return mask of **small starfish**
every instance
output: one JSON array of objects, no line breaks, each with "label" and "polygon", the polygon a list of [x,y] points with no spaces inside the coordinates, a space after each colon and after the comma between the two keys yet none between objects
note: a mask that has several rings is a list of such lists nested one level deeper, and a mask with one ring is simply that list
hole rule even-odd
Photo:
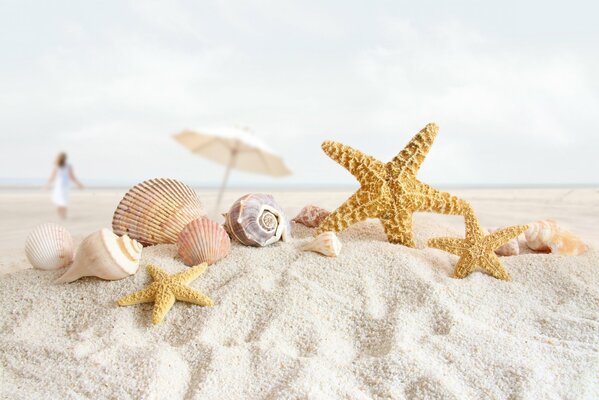
[{"label": "small starfish", "polygon": [[148,302],[154,302],[154,306],[152,320],[153,324],[159,324],[174,304],[176,300],[183,301],[203,306],[213,306],[213,300],[186,285],[194,280],[205,271],[207,267],[207,262],[187,269],[181,272],[169,276],[164,270],[154,265],[149,265],[147,269],[153,280],[150,286],[117,300],[117,305],[124,306],[138,304]]},{"label": "small starfish", "polygon": [[477,265],[491,275],[498,279],[509,281],[510,277],[504,268],[494,250],[516,237],[528,229],[527,225],[520,225],[503,228],[485,236],[472,210],[465,214],[466,234],[465,239],[448,237],[433,238],[428,241],[428,246],[437,248],[454,254],[460,257],[456,265],[454,275],[458,278],[463,278],[473,272]]},{"label": "small starfish", "polygon": [[360,189],[356,192],[322,222],[316,231],[315,235],[328,231],[340,232],[353,224],[369,218],[379,218],[384,228],[389,242],[402,244],[411,247],[415,247],[412,231],[412,212],[430,211],[444,214],[463,215],[464,210],[469,209],[468,203],[446,192],[439,191],[417,180],[416,175],[438,132],[437,125],[430,123],[414,136],[402,151],[394,158],[386,164],[346,145],[329,141],[325,141],[321,146],[325,153],[355,176],[361,185]]}]

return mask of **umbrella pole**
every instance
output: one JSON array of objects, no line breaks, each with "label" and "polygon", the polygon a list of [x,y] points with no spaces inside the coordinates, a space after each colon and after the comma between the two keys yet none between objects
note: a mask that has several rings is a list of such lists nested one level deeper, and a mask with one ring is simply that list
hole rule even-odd
[{"label": "umbrella pole", "polygon": [[217,201],[215,207],[215,214],[218,214],[218,209],[220,205],[228,179],[231,170],[235,161],[235,159],[237,155],[237,150],[236,148],[231,151],[233,152],[232,153],[229,162],[226,168],[224,177],[218,194]]}]

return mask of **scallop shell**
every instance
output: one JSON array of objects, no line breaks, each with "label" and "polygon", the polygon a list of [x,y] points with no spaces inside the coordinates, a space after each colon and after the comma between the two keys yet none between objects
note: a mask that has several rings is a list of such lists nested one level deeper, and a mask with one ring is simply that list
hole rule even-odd
[{"label": "scallop shell", "polygon": [[108,280],[118,280],[134,274],[138,269],[141,256],[142,248],[141,244],[125,235],[120,237],[111,232],[109,229],[102,229],[85,238],[79,247],[73,263],[63,275],[55,281],[61,283],[71,282],[85,276],[93,276]]},{"label": "scallop shell", "polygon": [[312,251],[317,252],[326,256],[335,257],[339,255],[342,247],[342,244],[334,232],[330,231],[322,233],[314,238],[313,240],[301,247],[301,250],[308,251]]},{"label": "scallop shell", "polygon": [[203,207],[196,193],[188,186],[176,180],[159,178],[145,181],[131,188],[120,202],[114,214],[112,224],[114,232],[118,235],[126,234],[144,245],[152,245],[164,243],[176,243],[179,233],[191,221],[204,215]]},{"label": "scallop shell", "polygon": [[191,266],[197,265],[206,262],[210,265],[223,258],[229,254],[231,247],[230,239],[226,231],[217,223],[203,216],[188,223],[178,236],[177,247],[178,253],[186,265]]},{"label": "scallop shell", "polygon": [[[512,256],[520,254],[520,249],[518,237],[517,237],[510,240],[506,243],[500,247],[495,250],[495,254],[502,256]],[[489,228],[486,230],[490,233],[493,233],[501,228]]]},{"label": "scallop shell", "polygon": [[225,220],[224,228],[230,236],[245,245],[252,246],[266,246],[279,240],[286,241],[291,237],[291,228],[287,217],[271,195],[263,194],[247,194],[236,201],[231,207],[228,213],[224,214]]},{"label": "scallop shell", "polygon": [[558,227],[557,223],[553,220],[540,220],[529,224],[529,228],[525,233],[527,244],[528,247],[535,251],[548,252],[566,255],[577,255],[582,254],[588,250],[588,246],[578,237],[570,232],[564,230]]},{"label": "scallop shell", "polygon": [[308,205],[303,207],[301,211],[290,221],[300,223],[308,227],[313,228],[319,226],[322,221],[330,214],[330,211],[314,205]]},{"label": "scallop shell", "polygon": [[45,270],[53,270],[65,267],[72,263],[74,257],[75,249],[72,236],[63,226],[52,223],[48,223],[37,226],[28,236],[25,243],[25,253],[28,260],[34,268]]}]

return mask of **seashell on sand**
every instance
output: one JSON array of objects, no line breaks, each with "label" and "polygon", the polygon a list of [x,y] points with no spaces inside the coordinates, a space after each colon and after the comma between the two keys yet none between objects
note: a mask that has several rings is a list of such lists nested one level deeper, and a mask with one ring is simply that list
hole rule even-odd
[{"label": "seashell on sand", "polygon": [[314,205],[307,205],[290,221],[294,222],[299,223],[312,228],[319,226],[322,221],[330,214],[330,211]]},{"label": "seashell on sand", "polygon": [[116,235],[108,229],[102,229],[85,238],[80,245],[77,251],[74,262],[61,277],[56,280],[56,283],[65,283],[74,281],[82,277],[89,276],[93,276],[108,280],[118,280],[134,274],[138,269],[142,251],[142,245],[136,241],[131,239],[126,234],[120,237]]},{"label": "seashell on sand", "polygon": [[308,251],[312,251],[317,252],[326,256],[335,257],[339,255],[342,247],[342,244],[334,232],[328,231],[317,236],[312,240],[303,246],[302,245],[301,250]]},{"label": "seashell on sand", "polygon": [[192,221],[186,225],[179,235],[177,242],[177,250],[179,255],[187,266],[193,266],[205,262],[210,265],[227,256],[231,249],[231,242],[227,233],[221,225],[205,217],[201,217]]},{"label": "seashell on sand", "polygon": [[25,245],[25,253],[28,260],[34,268],[45,270],[53,270],[65,267],[72,263],[75,252],[75,248],[71,234],[63,226],[52,223],[46,223],[38,226],[31,231],[26,240]]},{"label": "seashell on sand", "polygon": [[588,250],[588,246],[578,237],[572,233],[561,229],[554,220],[541,220],[529,224],[529,229],[525,232],[526,242],[528,247],[533,250],[543,252],[548,252],[565,255],[578,255],[582,254]]},{"label": "seashell on sand", "polygon": [[[495,250],[495,253],[500,256],[510,256],[519,255],[520,253],[519,238],[514,238],[509,241],[500,247]],[[487,228],[488,233],[493,233],[501,228]]]},{"label": "seashell on sand", "polygon": [[291,237],[291,227],[288,219],[280,206],[279,206],[271,195],[263,194],[247,194],[236,201],[231,207],[228,213],[224,214],[225,219],[224,228],[230,236],[244,245],[253,246],[266,246],[279,240],[286,241]]},{"label": "seashell on sand", "polygon": [[191,221],[205,214],[201,203],[195,191],[183,183],[173,179],[164,179],[160,178],[145,181],[131,188],[125,195],[115,210],[112,223],[113,231],[118,235],[126,234],[133,239],[137,240],[143,245],[167,244],[176,243],[179,233]]}]

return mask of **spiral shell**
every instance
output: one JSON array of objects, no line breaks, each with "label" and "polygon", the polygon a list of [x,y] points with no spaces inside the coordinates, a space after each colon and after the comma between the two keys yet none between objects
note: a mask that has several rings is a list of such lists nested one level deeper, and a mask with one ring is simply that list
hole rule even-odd
[{"label": "spiral shell", "polygon": [[52,270],[65,267],[72,263],[74,257],[75,249],[72,236],[63,226],[52,223],[48,223],[37,226],[28,236],[25,243],[25,253],[28,260],[34,268],[46,270]]},{"label": "spiral shell", "polygon": [[284,212],[271,195],[263,194],[247,194],[236,201],[231,207],[228,213],[224,214],[225,218],[224,228],[230,236],[245,245],[252,246],[266,246],[279,240],[286,241],[291,237],[291,228],[288,220]]},{"label": "spiral shell", "polygon": [[210,265],[223,258],[229,254],[231,247],[230,239],[226,231],[217,223],[203,216],[188,223],[179,235],[177,242],[177,247],[178,253],[186,265],[191,266],[197,265],[206,262]]},{"label": "spiral shell", "polygon": [[542,220],[529,224],[529,229],[525,233],[526,241],[528,247],[535,251],[548,252],[566,255],[577,255],[582,254],[587,251],[588,247],[582,240],[572,233],[561,229],[554,220]]},{"label": "spiral shell", "polygon": [[313,228],[319,226],[322,221],[330,214],[330,211],[314,205],[307,205],[290,221],[300,223],[308,227]]},{"label": "spiral shell", "polygon": [[[510,240],[506,243],[495,250],[495,254],[502,256],[510,256],[519,255],[520,251],[519,242],[518,237],[517,237]],[[493,233],[501,228],[487,228],[488,233]]]},{"label": "spiral shell", "polygon": [[114,214],[112,224],[114,232],[118,235],[126,234],[138,241],[143,245],[152,245],[164,243],[176,243],[178,235],[189,222],[204,215],[203,207],[196,193],[188,186],[176,180],[159,178],[145,181],[131,188],[120,202]]},{"label": "spiral shell", "polygon": [[342,247],[341,241],[337,237],[334,232],[326,231],[317,236],[312,240],[303,246],[302,245],[301,250],[308,251],[312,251],[317,252],[326,256],[335,257],[339,255]]},{"label": "spiral shell", "polygon": [[85,276],[93,276],[108,280],[118,280],[134,274],[138,269],[142,251],[141,244],[125,235],[119,237],[113,233],[108,229],[102,229],[90,235],[83,240],[78,249],[73,263],[61,277],[55,281],[58,283],[65,283],[74,281]]}]

